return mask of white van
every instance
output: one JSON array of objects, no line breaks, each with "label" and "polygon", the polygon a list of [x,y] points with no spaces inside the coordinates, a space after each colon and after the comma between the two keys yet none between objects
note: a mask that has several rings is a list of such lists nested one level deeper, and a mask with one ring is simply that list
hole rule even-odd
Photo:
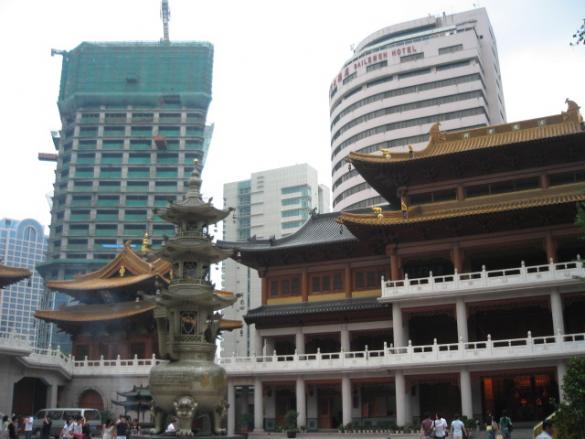
[{"label": "white van", "polygon": [[95,409],[85,408],[55,408],[41,410],[34,416],[33,429],[33,437],[40,437],[40,433],[45,415],[50,419],[52,423],[50,435],[58,439],[67,418],[72,420],[78,417],[84,417],[90,426],[92,436],[96,436],[101,435],[101,428],[102,426],[101,415],[99,411]]}]

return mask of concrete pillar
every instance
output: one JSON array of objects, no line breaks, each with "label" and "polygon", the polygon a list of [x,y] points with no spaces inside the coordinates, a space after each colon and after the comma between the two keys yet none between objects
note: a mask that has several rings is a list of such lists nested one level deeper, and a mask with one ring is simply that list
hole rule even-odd
[{"label": "concrete pillar", "polygon": [[305,390],[305,383],[303,377],[297,377],[296,382],[296,410],[299,414],[297,420],[297,427],[306,427],[307,425],[306,395]]},{"label": "concrete pillar", "polygon": [[254,383],[254,432],[264,432],[263,425],[264,416],[263,399],[263,394],[262,383],[259,378],[255,378]]},{"label": "concrete pillar", "polygon": [[256,356],[260,356],[262,355],[263,343],[262,336],[260,335],[258,330],[256,330],[254,336],[254,349]]},{"label": "concrete pillar", "polygon": [[393,333],[394,345],[395,347],[404,346],[404,338],[403,327],[402,312],[399,304],[393,302],[392,307]]},{"label": "concrete pillar", "polygon": [[460,372],[460,382],[461,404],[461,414],[469,419],[473,419],[472,393],[470,372],[466,369],[462,369]]},{"label": "concrete pillar", "polygon": [[236,407],[235,394],[235,388],[232,382],[228,382],[227,397],[228,406],[227,419],[227,436],[235,436]]},{"label": "concrete pillar", "polygon": [[340,342],[341,350],[345,352],[349,352],[351,350],[350,339],[350,335],[349,331],[346,327],[342,327],[340,337]]},{"label": "concrete pillar", "polygon": [[300,327],[296,329],[295,338],[295,346],[297,354],[301,355],[305,353],[305,342],[304,335],[301,328]]},{"label": "concrete pillar", "polygon": [[468,342],[468,333],[467,316],[467,312],[466,305],[462,298],[458,298],[456,301],[456,314],[458,337],[458,341]]},{"label": "concrete pillar", "polygon": [[554,334],[564,334],[565,332],[563,313],[562,299],[560,294],[557,289],[553,289],[550,296],[551,310],[553,326],[553,330]]},{"label": "concrete pillar", "polygon": [[395,386],[396,408],[396,422],[398,426],[403,426],[406,424],[405,393],[405,379],[404,375],[402,371],[397,371],[395,374]]},{"label": "concrete pillar", "polygon": [[566,364],[561,362],[557,366],[557,380],[559,388],[558,390],[559,394],[559,398],[560,402],[566,402],[564,393],[562,387],[566,373]]},{"label": "concrete pillar", "polygon": [[57,384],[47,385],[46,403],[46,407],[50,408],[54,408],[58,407],[58,386]]},{"label": "concrete pillar", "polygon": [[349,378],[350,377],[343,375],[341,384],[342,390],[342,424],[345,426],[352,421],[351,411],[352,409],[351,382]]}]

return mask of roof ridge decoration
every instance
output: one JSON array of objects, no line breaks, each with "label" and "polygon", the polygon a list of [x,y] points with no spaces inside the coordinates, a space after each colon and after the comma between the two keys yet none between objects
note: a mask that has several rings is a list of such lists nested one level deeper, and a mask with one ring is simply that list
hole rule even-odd
[{"label": "roof ridge decoration", "polygon": [[415,152],[410,147],[408,152],[391,152],[387,149],[382,149],[376,153],[368,153],[350,152],[347,159],[350,163],[368,162],[373,163],[393,163],[416,159],[420,159],[484,148],[495,147],[515,143],[583,132],[583,119],[580,113],[580,107],[573,101],[567,98],[565,102],[567,106],[567,110],[555,115],[503,124],[451,132],[440,131],[440,122],[434,123],[429,130],[429,140],[425,148]]}]

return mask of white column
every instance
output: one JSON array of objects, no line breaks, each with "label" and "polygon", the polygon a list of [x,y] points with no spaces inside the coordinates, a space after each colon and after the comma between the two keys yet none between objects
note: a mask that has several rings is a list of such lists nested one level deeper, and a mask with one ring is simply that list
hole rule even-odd
[{"label": "white column", "polygon": [[404,375],[402,371],[396,371],[395,376],[395,386],[396,408],[396,421],[397,425],[403,427],[406,423],[405,398],[405,379]]},{"label": "white column", "polygon": [[553,328],[554,335],[560,334],[564,334],[565,332],[563,314],[562,301],[560,293],[556,289],[552,289],[550,297]]},{"label": "white column", "polygon": [[296,329],[295,338],[295,345],[297,354],[301,355],[305,353],[305,342],[304,335],[301,328],[300,327]]},{"label": "white column", "polygon": [[559,388],[558,390],[559,392],[559,398],[560,402],[566,402],[565,399],[565,395],[563,391],[562,387],[566,373],[566,364],[561,362],[557,366],[557,380]]},{"label": "white column", "polygon": [[342,390],[342,423],[344,426],[352,422],[352,418],[351,413],[352,409],[351,392],[351,382],[348,376],[343,375],[341,384]]},{"label": "white column", "polygon": [[254,346],[255,352],[257,356],[261,356],[262,354],[263,343],[262,336],[260,335],[258,330],[255,331]]},{"label": "white column", "polygon": [[464,342],[468,342],[467,312],[466,305],[462,298],[458,298],[456,302],[456,315],[458,336],[458,340]]},{"label": "white column", "polygon": [[228,405],[227,420],[227,436],[234,436],[235,434],[236,407],[235,394],[235,389],[233,383],[228,381],[227,398]]},{"label": "white column", "polygon": [[255,378],[254,383],[254,432],[264,432],[263,425],[264,416],[263,401],[263,394],[262,383],[259,378]]},{"label": "white column", "polygon": [[345,352],[349,352],[351,350],[350,339],[350,335],[349,331],[346,327],[342,327],[340,335],[340,340],[341,350]]},{"label": "white column", "polygon": [[57,384],[54,384],[47,386],[47,390],[46,401],[47,407],[51,408],[55,408],[58,407],[58,386]]},{"label": "white column", "polygon": [[402,312],[399,304],[393,302],[392,307],[393,333],[394,343],[394,347],[404,346],[403,323],[402,316]]},{"label": "white column", "polygon": [[297,427],[307,427],[307,415],[306,404],[305,383],[303,377],[297,377],[296,382],[296,411],[299,413],[297,421]]},{"label": "white column", "polygon": [[461,414],[471,419],[473,418],[472,396],[470,372],[466,369],[462,369],[460,372],[460,382],[461,404]]}]

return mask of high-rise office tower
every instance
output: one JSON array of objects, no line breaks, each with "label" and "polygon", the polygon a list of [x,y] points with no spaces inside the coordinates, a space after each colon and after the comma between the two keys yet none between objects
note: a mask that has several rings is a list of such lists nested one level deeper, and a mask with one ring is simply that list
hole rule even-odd
[{"label": "high-rise office tower", "polygon": [[27,337],[31,343],[36,343],[36,321],[33,316],[34,312],[39,306],[44,290],[43,278],[35,271],[36,265],[45,261],[47,253],[47,238],[44,233],[43,226],[33,219],[27,219],[20,221],[5,218],[0,221],[0,257],[1,263],[10,266],[29,269],[32,273],[31,277],[11,285],[2,290],[0,294],[0,333],[12,332]]},{"label": "high-rise office tower", "polygon": [[[48,261],[42,268],[43,276],[48,279],[64,278],[102,266],[105,259],[111,259],[127,240],[139,241],[147,231],[151,233],[154,248],[161,244],[164,235],[173,235],[173,226],[165,223],[154,213],[155,207],[162,207],[182,193],[191,171],[194,159],[204,160],[212,129],[205,126],[207,110],[211,99],[213,46],[205,42],[161,42],[83,43],[71,51],[61,52],[63,59],[58,105],[62,122],[61,135],[53,137],[58,155],[52,211]],[[43,308],[52,309],[65,299],[49,292]],[[45,330],[45,343],[56,344],[51,331]]]},{"label": "high-rise office tower", "polygon": [[429,128],[439,121],[443,132],[503,123],[506,119],[496,40],[485,9],[481,8],[457,14],[427,17],[386,27],[370,35],[357,45],[351,58],[345,62],[330,86],[330,112],[333,210],[342,210],[364,207],[385,203],[382,199],[345,160],[351,151],[368,153],[387,148],[389,153],[408,150],[409,144],[415,152],[427,145]]},{"label": "high-rise office tower", "polygon": [[[223,226],[223,239],[227,241],[244,241],[248,239],[267,240],[285,237],[300,229],[313,212],[329,212],[329,188],[318,184],[317,170],[306,164],[301,164],[253,173],[250,179],[224,184],[224,205],[236,208],[233,216],[226,219]],[[224,310],[227,319],[242,319],[248,310],[261,305],[261,282],[255,270],[229,259],[222,262],[222,283],[224,289],[241,295],[234,306]],[[243,329],[223,334],[222,356],[237,355],[250,355],[254,348],[254,328],[244,324]]]}]

